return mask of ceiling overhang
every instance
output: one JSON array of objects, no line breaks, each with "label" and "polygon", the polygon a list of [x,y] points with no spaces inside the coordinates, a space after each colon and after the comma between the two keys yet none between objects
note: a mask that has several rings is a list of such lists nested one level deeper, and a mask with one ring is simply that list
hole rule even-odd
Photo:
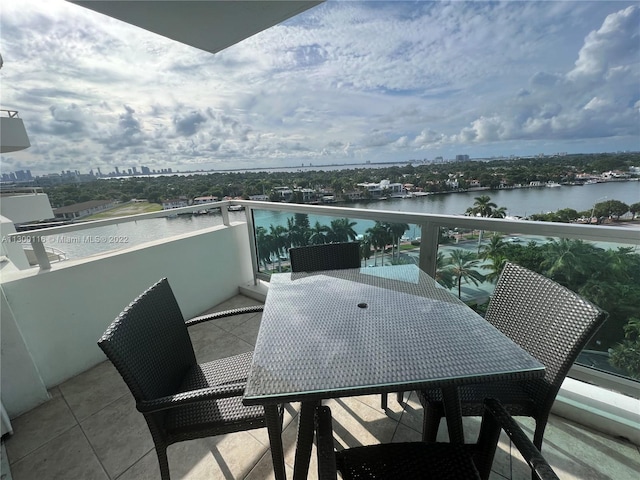
[{"label": "ceiling overhang", "polygon": [[324,0],[195,0],[68,0],[68,1],[174,40],[213,53],[218,52],[255,34],[279,23],[323,2]]}]

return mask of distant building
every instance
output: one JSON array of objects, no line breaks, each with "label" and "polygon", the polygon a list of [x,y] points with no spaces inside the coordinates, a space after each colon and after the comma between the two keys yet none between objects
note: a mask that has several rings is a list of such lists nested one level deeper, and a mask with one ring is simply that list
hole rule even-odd
[{"label": "distant building", "polygon": [[456,155],[456,161],[469,161],[469,155]]},{"label": "distant building", "polygon": [[162,204],[163,210],[166,210],[178,208],[185,207],[189,206],[188,200],[186,198],[182,197],[178,198],[163,200]]},{"label": "distant building", "polygon": [[383,180],[379,183],[361,183],[357,184],[357,186],[369,192],[370,199],[381,198],[383,194],[388,194],[392,196],[401,194],[406,193],[403,184],[399,183],[392,183],[388,180]]},{"label": "distant building", "polygon": [[219,200],[217,196],[202,196],[194,198],[193,203],[195,205],[197,205],[209,203],[216,202]]},{"label": "distant building", "polygon": [[260,195],[253,195],[249,196],[249,199],[253,201],[269,201],[270,199],[268,195],[262,194],[258,194]]},{"label": "distant building", "polygon": [[299,192],[302,196],[302,201],[305,203],[313,202],[317,199],[317,195],[315,190],[306,188],[298,188],[294,189],[295,192]]},{"label": "distant building", "polygon": [[69,220],[79,219],[114,207],[117,203],[113,200],[92,200],[54,209],[53,210],[55,218],[59,218]]},{"label": "distant building", "polygon": [[276,195],[277,195],[279,200],[281,201],[286,202],[290,201],[293,191],[288,187],[275,187],[273,190]]}]

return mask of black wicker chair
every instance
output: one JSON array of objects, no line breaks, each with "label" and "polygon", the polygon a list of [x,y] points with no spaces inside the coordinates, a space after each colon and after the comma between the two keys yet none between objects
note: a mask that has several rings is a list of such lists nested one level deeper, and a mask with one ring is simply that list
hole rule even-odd
[{"label": "black wicker chair", "polygon": [[[182,441],[265,427],[265,413],[262,407],[246,407],[241,402],[252,357],[251,352],[202,364],[197,363],[187,326],[235,315],[262,311],[262,306],[240,308],[198,317],[185,322],[166,277],[148,289],[132,302],[114,321],[97,343],[120,373],[136,400],[136,408],[144,415],[154,441],[162,480],[168,480],[170,476],[166,450],[169,445]],[[281,442],[280,436],[271,440],[274,465],[281,464],[281,449],[273,448],[273,442]],[[282,429],[282,410],[279,408],[279,418],[275,418]]]},{"label": "black wicker chair", "polygon": [[358,268],[361,266],[359,242],[346,242],[342,243],[333,243],[290,248],[289,250],[292,272],[311,272],[325,270],[330,270],[354,268]]},{"label": "black wicker chair", "polygon": [[501,428],[505,431],[531,469],[534,477],[543,480],[558,480],[557,476],[538,450],[497,400],[488,398],[484,403],[484,414],[477,444],[433,443],[416,442],[383,444],[350,448],[336,452],[334,450],[331,413],[328,407],[318,407],[316,414],[318,469],[318,480],[336,480],[338,470],[344,480],[371,480],[375,479],[394,480],[434,479],[447,480],[485,479],[489,478]]},{"label": "black wicker chair", "polygon": [[[527,416],[535,418],[536,426],[533,439],[534,446],[541,450],[544,432],[553,402],[568,371],[585,344],[606,319],[607,314],[575,293],[547,278],[515,264],[507,263],[499,279],[484,318],[545,365],[545,377],[524,383],[504,384],[489,384],[461,386],[459,392],[463,416],[481,416],[483,409],[482,402],[484,398],[493,397],[499,399],[509,413],[514,416]],[[433,389],[417,392],[424,408],[423,441],[435,442],[440,421],[445,414],[440,390]]]}]

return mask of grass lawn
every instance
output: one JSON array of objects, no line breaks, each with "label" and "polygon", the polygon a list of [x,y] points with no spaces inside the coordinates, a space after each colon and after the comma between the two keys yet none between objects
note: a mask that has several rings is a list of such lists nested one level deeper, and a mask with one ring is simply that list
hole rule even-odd
[{"label": "grass lawn", "polygon": [[113,218],[138,214],[158,211],[162,210],[162,205],[155,203],[144,202],[134,203],[129,202],[124,204],[121,204],[109,210],[98,213],[85,218],[82,220],[97,220]]}]

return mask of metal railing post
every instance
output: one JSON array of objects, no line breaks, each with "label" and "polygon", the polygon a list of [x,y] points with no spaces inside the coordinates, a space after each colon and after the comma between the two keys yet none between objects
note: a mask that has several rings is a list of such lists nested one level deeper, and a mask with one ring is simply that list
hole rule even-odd
[{"label": "metal railing post", "polygon": [[230,221],[228,209],[229,204],[228,203],[224,203],[220,208],[221,210],[221,214],[223,222],[223,223],[226,227],[230,226]]},{"label": "metal railing post", "polygon": [[258,278],[259,268],[257,250],[257,246],[254,221],[253,210],[250,206],[245,206],[245,211],[248,235],[249,235],[249,240],[251,260],[253,272],[253,277],[254,285],[258,285]]},{"label": "metal railing post", "polygon": [[435,278],[437,266],[437,257],[439,237],[439,226],[433,222],[426,222],[421,225],[421,234],[419,260],[419,268],[429,275]]},{"label": "metal railing post", "polygon": [[32,247],[40,268],[40,270],[50,270],[51,266],[46,250],[42,241],[42,237],[38,236],[30,236],[30,242]]}]

